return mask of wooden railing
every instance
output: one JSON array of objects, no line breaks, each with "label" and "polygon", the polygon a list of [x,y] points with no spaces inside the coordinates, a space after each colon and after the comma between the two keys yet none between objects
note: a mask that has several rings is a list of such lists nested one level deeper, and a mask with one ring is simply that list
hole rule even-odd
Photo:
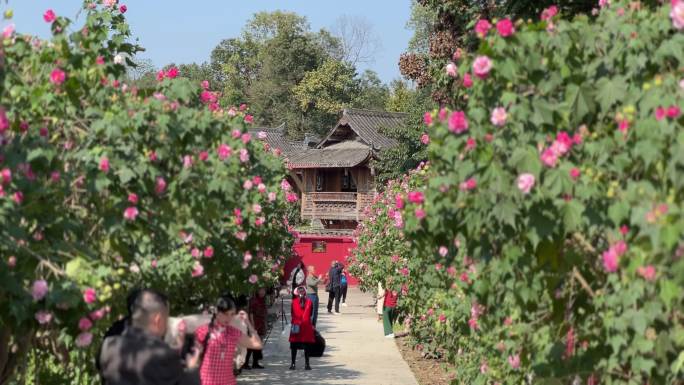
[{"label": "wooden railing", "polygon": [[354,220],[358,221],[365,218],[364,212],[364,208],[372,203],[373,196],[372,192],[365,193],[343,192],[318,192],[314,193],[302,193],[301,215],[302,219],[348,220]]}]

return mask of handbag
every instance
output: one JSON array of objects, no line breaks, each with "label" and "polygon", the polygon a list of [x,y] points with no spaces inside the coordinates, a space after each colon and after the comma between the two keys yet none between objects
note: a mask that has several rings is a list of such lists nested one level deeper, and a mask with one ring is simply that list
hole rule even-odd
[{"label": "handbag", "polygon": [[326,284],[325,289],[326,292],[330,292],[332,289],[332,283],[330,282]]},{"label": "handbag", "polygon": [[291,334],[299,334],[300,330],[300,325],[298,324],[292,324],[291,327]]},{"label": "handbag", "polygon": [[326,345],[326,341],[316,329],[315,334],[315,342],[309,346],[309,355],[312,357],[322,357],[324,353]]}]

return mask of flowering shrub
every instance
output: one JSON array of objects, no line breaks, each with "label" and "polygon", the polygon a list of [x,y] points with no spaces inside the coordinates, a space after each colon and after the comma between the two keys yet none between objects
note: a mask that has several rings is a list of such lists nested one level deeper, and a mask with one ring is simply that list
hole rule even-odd
[{"label": "flowering shrub", "polygon": [[[349,261],[349,268],[352,275],[358,278],[360,289],[368,291],[376,291],[378,281],[385,287],[390,287],[399,290],[408,288],[410,276],[409,262],[408,258],[410,247],[409,243],[404,239],[402,209],[410,202],[418,202],[423,200],[422,194],[415,191],[418,186],[424,186],[428,169],[428,165],[420,165],[417,169],[412,171],[401,179],[389,181],[382,193],[376,195],[371,205],[366,208],[368,216],[366,220],[360,223],[354,234],[358,246],[354,249]],[[387,281],[391,276],[391,282]]]},{"label": "flowering shrub", "polygon": [[[605,384],[682,383],[684,379],[684,210],[682,108],[684,93],[684,35],[679,26],[681,1],[673,1],[653,10],[642,9],[638,2],[602,1],[596,19],[580,16],[571,21],[560,21],[556,8],[544,12],[544,20],[533,23],[517,22],[503,29],[479,26],[473,33],[482,35],[478,52],[455,63],[462,86],[455,97],[462,102],[458,111],[438,111],[429,115],[430,176],[422,199],[408,202],[402,210],[404,233],[395,237],[411,245],[398,257],[415,270],[403,301],[414,333],[420,343],[429,343],[443,353],[455,369],[454,384],[512,383]],[[385,262],[363,259],[371,276],[396,275],[394,265],[380,272]]]},{"label": "flowering shrub", "polygon": [[177,68],[160,72],[156,89],[140,91],[125,83],[125,61],[140,48],[127,42],[131,34],[123,16],[125,8],[109,0],[103,5],[85,2],[86,19],[82,28],[69,34],[70,21],[48,9],[43,19],[52,26],[53,38],[47,41],[5,30],[0,48],[0,265],[0,384],[11,380],[29,352],[33,365],[26,376],[51,376],[56,383],[88,383],[94,380],[91,361],[100,332],[125,311],[123,298],[133,286],[154,286],[170,295],[175,312],[193,311],[202,303],[225,291],[242,292],[274,282],[292,243],[285,217],[287,192],[280,185],[286,173],[281,160],[264,149],[264,144],[246,131],[252,118],[245,109],[220,107],[206,84],[193,84],[179,77]]}]

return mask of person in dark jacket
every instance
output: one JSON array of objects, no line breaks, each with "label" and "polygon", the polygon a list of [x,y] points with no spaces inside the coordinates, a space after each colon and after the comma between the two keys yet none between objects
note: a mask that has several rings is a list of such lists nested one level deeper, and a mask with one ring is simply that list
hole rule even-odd
[{"label": "person in dark jacket", "polygon": [[105,385],[127,385],[131,384],[148,385],[200,385],[200,380],[198,371],[199,361],[199,351],[187,355],[184,366],[178,353],[162,340],[166,332],[169,313],[169,304],[165,296],[152,290],[142,290],[138,294],[133,305],[130,323],[120,335],[111,336],[105,339],[100,354],[101,376]]},{"label": "person in dark jacket", "polygon": [[329,296],[328,303],[327,307],[328,313],[332,313],[333,301],[335,305],[335,314],[338,315],[340,314],[339,308],[340,304],[341,292],[341,275],[342,267],[337,261],[333,261],[330,269],[328,273],[328,278]]}]

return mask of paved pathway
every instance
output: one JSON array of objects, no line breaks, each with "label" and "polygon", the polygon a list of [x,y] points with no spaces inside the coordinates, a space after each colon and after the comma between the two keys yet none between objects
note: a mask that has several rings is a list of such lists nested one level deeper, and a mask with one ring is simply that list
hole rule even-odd
[{"label": "paved pathway", "polygon": [[[370,385],[418,385],[409,367],[403,359],[394,341],[383,337],[382,323],[377,322],[374,303],[372,296],[350,287],[347,299],[347,307],[341,307],[342,315],[338,316],[327,313],[327,293],[320,289],[321,302],[319,310],[318,329],[326,341],[326,351],[322,358],[311,358],[312,371],[305,371],[303,351],[298,352],[296,371],[287,370],[290,364],[289,331],[281,334],[281,323],[277,322],[265,345],[263,363],[266,369],[245,371],[238,378],[238,384],[262,384],[277,385],[281,384],[304,385],[334,384],[347,385],[357,384]],[[289,320],[289,300],[284,307]]]}]

